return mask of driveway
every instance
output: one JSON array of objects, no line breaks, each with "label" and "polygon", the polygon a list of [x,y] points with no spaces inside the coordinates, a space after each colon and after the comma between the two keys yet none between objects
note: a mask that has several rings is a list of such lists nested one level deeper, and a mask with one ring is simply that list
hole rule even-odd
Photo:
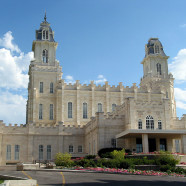
[{"label": "driveway", "polygon": [[104,185],[115,186],[186,186],[186,178],[173,177],[165,176],[164,177],[158,176],[153,176],[131,175],[114,174],[98,173],[93,173],[71,172],[65,172],[43,171],[23,171],[25,172],[19,171],[1,171],[0,174],[6,174],[13,176],[17,176],[25,178],[29,176],[30,177],[37,180],[38,182],[38,186],[92,186],[100,186]]}]

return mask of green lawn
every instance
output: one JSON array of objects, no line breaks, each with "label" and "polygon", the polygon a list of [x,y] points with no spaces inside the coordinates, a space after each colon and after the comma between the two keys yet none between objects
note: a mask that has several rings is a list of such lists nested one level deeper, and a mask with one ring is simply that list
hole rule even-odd
[{"label": "green lawn", "polygon": [[0,180],[0,184],[4,182],[4,180]]}]

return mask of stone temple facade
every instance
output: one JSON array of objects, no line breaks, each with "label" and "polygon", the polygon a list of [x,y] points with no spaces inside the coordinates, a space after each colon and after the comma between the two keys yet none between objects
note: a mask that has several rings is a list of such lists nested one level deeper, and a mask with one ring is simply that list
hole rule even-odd
[{"label": "stone temple facade", "polygon": [[167,150],[173,152],[186,153],[186,114],[180,120],[176,116],[176,105],[174,95],[174,79],[172,75],[168,73],[168,65],[167,61],[168,57],[164,52],[161,42],[156,38],[150,38],[145,47],[145,56],[142,62],[144,74],[138,87],[135,82],[132,87],[124,86],[120,83],[116,86],[110,86],[107,81],[103,86],[99,85],[95,85],[93,81],[88,85],[83,85],[78,81],[74,84],[66,84],[62,78],[62,68],[56,58],[56,49],[58,44],[54,39],[54,33],[51,28],[45,17],[44,21],[40,25],[39,30],[36,30],[36,38],[33,42],[32,49],[34,53],[34,59],[30,62],[29,71],[28,98],[27,104],[26,125],[12,125],[6,126],[1,119],[0,124],[0,165],[13,164],[20,162],[32,162],[35,160],[53,160],[57,152],[67,152],[71,153],[73,157],[80,157],[89,154],[97,154],[99,149],[109,147],[121,147],[129,150],[133,152],[150,152],[162,150]]}]

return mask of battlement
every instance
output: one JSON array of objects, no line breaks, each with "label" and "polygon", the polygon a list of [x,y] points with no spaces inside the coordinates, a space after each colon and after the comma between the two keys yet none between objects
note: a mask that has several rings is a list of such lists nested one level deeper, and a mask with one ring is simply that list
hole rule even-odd
[{"label": "battlement", "polygon": [[76,81],[74,84],[70,83],[65,83],[64,79],[63,79],[59,81],[59,85],[62,87],[58,87],[63,89],[66,90],[86,90],[90,91],[92,90],[97,91],[101,91],[118,92],[122,92],[120,91],[129,92],[134,92],[134,89],[139,89],[136,85],[136,83],[132,83],[134,84],[130,87],[128,86],[124,87],[121,81],[118,86],[112,85],[112,86],[108,84],[108,81],[104,82],[106,83],[102,85],[98,84],[99,85],[94,84],[94,81],[91,81],[91,83],[87,85],[88,84],[80,84],[80,82],[81,81],[77,80]]}]

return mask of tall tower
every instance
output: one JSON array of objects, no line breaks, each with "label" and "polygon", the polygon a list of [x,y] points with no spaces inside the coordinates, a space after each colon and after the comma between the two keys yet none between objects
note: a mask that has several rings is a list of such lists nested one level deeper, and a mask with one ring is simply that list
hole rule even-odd
[{"label": "tall tower", "polygon": [[36,123],[55,124],[56,117],[55,116],[56,94],[56,87],[58,82],[62,77],[62,69],[59,65],[59,61],[56,60],[56,50],[58,43],[54,39],[54,33],[51,28],[49,23],[47,22],[46,13],[45,14],[44,21],[40,25],[39,30],[36,30],[36,40],[34,40],[32,46],[32,50],[34,53],[34,58],[31,62],[29,68],[28,100],[27,103],[27,110],[26,123]]},{"label": "tall tower", "polygon": [[141,64],[143,64],[143,72],[144,74],[140,84],[141,87],[146,87],[147,91],[153,93],[161,93],[165,99],[169,99],[171,114],[170,112],[171,117],[176,117],[176,105],[174,95],[174,79],[172,75],[168,73],[168,63],[167,61],[169,57],[164,53],[163,47],[161,43],[158,38],[150,38],[145,46],[145,56]]}]

